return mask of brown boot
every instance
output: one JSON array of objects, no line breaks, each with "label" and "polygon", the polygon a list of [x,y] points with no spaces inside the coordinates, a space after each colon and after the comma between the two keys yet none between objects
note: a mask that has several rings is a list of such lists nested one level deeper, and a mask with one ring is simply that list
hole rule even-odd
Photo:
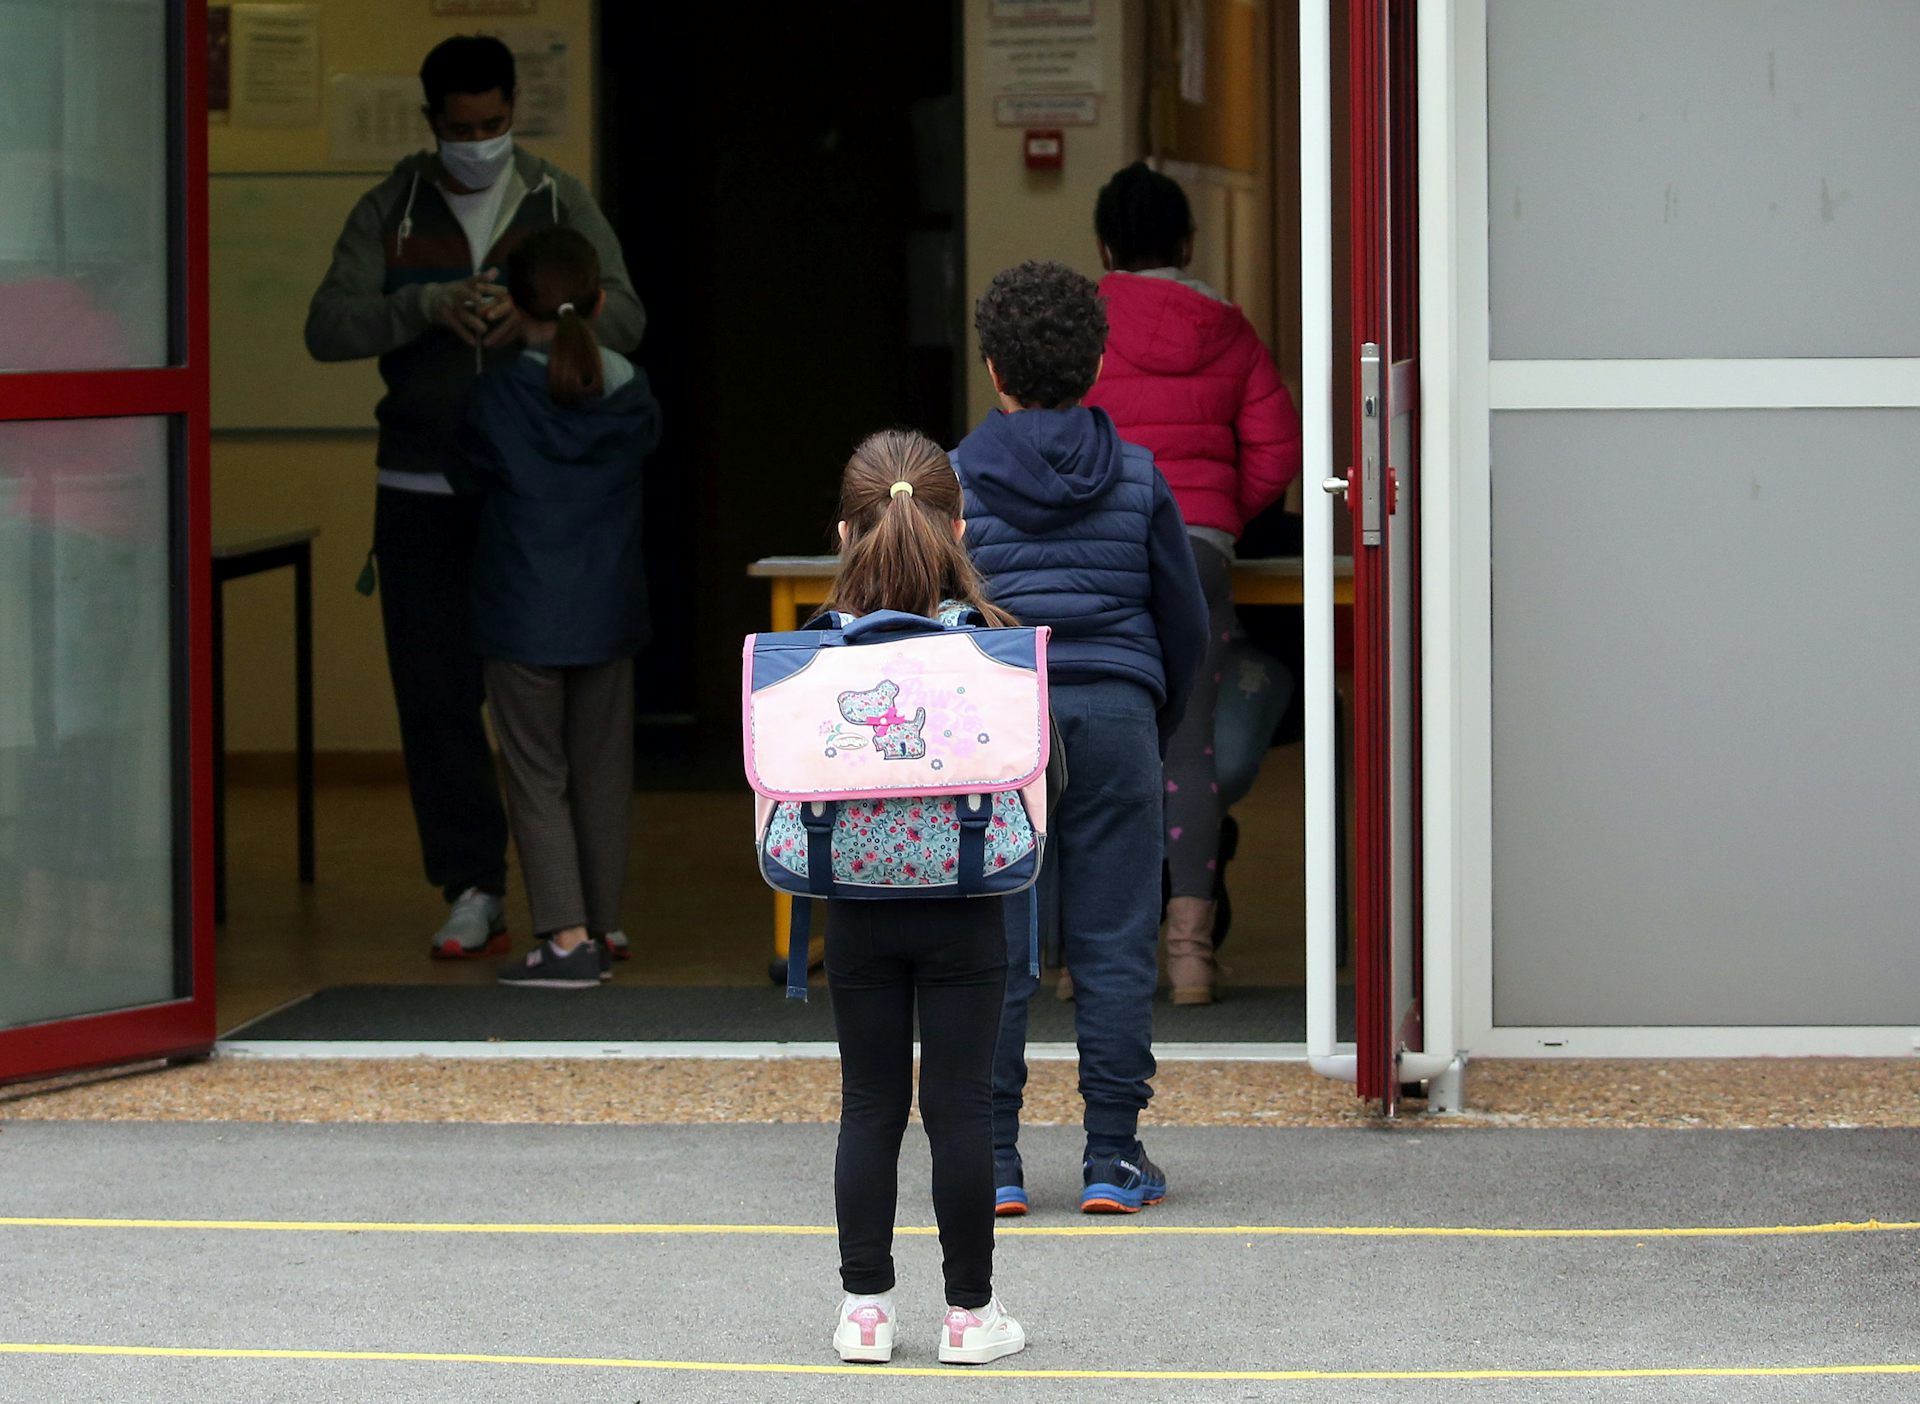
[{"label": "brown boot", "polygon": [[1172,987],[1171,998],[1175,1005],[1200,1005],[1215,1002],[1218,974],[1213,947],[1213,931],[1216,903],[1210,899],[1176,896],[1169,900],[1166,923],[1167,972]]}]

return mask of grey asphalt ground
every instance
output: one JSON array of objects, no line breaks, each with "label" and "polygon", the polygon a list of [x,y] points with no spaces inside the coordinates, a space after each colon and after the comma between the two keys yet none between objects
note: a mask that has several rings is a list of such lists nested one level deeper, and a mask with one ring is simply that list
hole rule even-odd
[{"label": "grey asphalt ground", "polygon": [[[1569,1240],[1222,1236],[1002,1237],[998,1287],[1034,1340],[1009,1369],[1256,1370],[1591,1369],[1920,1363],[1920,1233]],[[437,1352],[833,1366],[827,1339],[838,1294],[832,1237],[439,1235],[0,1226],[0,1343]],[[565,1127],[32,1123],[0,1123],[0,1217],[830,1224],[831,1126]],[[1376,1131],[1196,1129],[1155,1131],[1148,1146],[1174,1182],[1169,1203],[1128,1223],[1143,1225],[1676,1226],[1920,1220],[1920,1131],[1446,1131],[1410,1124]],[[396,1401],[729,1401],[1008,1400],[1620,1401],[1910,1401],[1920,1397],[1920,1375],[1473,1381],[1090,1380],[654,1371],[517,1364],[170,1359],[0,1354],[0,1401]],[[904,1339],[894,1364],[929,1368],[940,1299],[937,1242],[916,1236],[898,1243]],[[1026,1137],[1034,1226],[1099,1223],[1070,1212],[1078,1182],[1076,1136],[1047,1128]],[[929,1224],[924,1147],[915,1129],[902,1171],[902,1223]]]}]

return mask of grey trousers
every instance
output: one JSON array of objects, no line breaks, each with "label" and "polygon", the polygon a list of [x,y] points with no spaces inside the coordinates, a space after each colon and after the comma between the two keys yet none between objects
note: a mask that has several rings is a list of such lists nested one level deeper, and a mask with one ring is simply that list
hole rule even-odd
[{"label": "grey trousers", "polygon": [[619,929],[630,835],[633,775],[633,660],[583,667],[545,668],[490,659],[484,664],[487,700],[505,764],[508,812],[537,936],[581,925],[598,934]]}]

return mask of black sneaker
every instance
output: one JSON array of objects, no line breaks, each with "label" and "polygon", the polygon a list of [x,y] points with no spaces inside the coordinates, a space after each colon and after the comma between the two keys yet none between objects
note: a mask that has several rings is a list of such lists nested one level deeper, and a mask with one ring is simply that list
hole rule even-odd
[{"label": "black sneaker", "polygon": [[549,941],[544,941],[520,961],[501,966],[497,978],[499,984],[518,987],[562,989],[595,989],[601,981],[600,966],[601,956],[595,942],[585,942],[564,954]]},{"label": "black sneaker", "polygon": [[1145,1154],[1137,1141],[1132,1155],[1087,1158],[1083,1164],[1084,1185],[1081,1206],[1082,1213],[1137,1213],[1142,1207],[1160,1203],[1167,1195],[1167,1177]]}]

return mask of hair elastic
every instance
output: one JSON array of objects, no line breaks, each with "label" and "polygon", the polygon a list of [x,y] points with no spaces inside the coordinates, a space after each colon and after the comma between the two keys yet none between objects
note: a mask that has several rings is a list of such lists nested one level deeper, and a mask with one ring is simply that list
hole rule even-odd
[{"label": "hair elastic", "polygon": [[558,308],[555,314],[556,320],[565,315],[576,311],[575,306],[572,302],[563,302]]},{"label": "hair elastic", "polygon": [[910,482],[902,480],[892,483],[890,490],[890,498],[897,497],[903,493],[909,497],[913,496],[913,488]]}]

